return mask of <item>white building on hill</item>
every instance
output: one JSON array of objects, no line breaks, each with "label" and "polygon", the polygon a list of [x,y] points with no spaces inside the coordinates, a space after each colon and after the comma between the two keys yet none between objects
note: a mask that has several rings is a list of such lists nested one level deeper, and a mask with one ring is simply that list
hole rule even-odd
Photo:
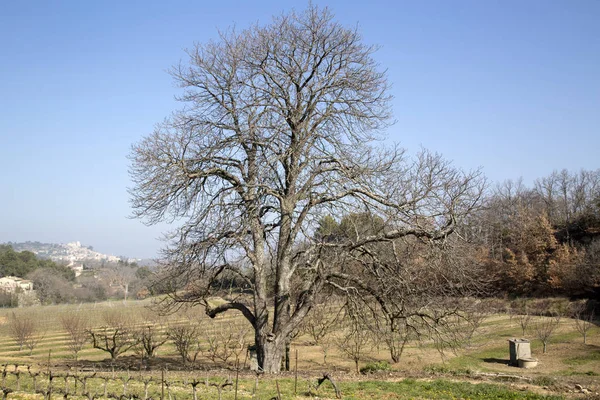
[{"label": "white building on hill", "polygon": [[18,277],[10,276],[0,278],[0,290],[4,290],[6,292],[14,293],[19,289],[23,291],[28,292],[33,290],[33,282],[28,280],[23,279]]}]

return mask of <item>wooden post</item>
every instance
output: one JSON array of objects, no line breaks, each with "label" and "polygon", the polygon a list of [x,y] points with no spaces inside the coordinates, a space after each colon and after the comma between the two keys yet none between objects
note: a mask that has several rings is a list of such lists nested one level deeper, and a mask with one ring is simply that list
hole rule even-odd
[{"label": "wooden post", "polygon": [[277,396],[277,400],[281,400],[281,394],[279,385],[278,380],[276,380]]},{"label": "wooden post", "polygon": [[165,376],[165,372],[164,367],[161,371],[161,400],[164,400],[164,390]]},{"label": "wooden post", "polygon": [[48,364],[47,366],[48,374],[50,374],[50,367],[51,353],[51,349],[49,349],[48,356]]},{"label": "wooden post", "polygon": [[297,389],[298,371],[298,349],[295,349],[295,369],[294,388],[294,394],[296,397],[297,393]]},{"label": "wooden post", "polygon": [[238,398],[238,389],[239,371],[239,367],[240,369],[239,362],[239,356],[236,355],[236,370],[235,387],[235,391],[234,400],[237,400]]}]

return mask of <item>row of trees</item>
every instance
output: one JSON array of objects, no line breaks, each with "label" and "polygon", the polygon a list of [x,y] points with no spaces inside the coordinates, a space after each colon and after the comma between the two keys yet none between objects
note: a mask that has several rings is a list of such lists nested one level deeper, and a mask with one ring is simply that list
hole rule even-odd
[{"label": "row of trees", "polygon": [[567,171],[555,172],[549,176],[537,180],[533,187],[527,187],[521,182],[508,181],[497,187],[486,198],[486,208],[473,216],[465,230],[473,244],[481,246],[487,270],[496,274],[498,286],[503,293],[532,296],[559,295],[582,297],[596,297],[600,284],[600,170],[592,171],[583,170],[577,173],[571,173]]},{"label": "row of trees", "polygon": [[[387,350],[391,362],[398,363],[408,345],[434,345],[441,354],[469,346],[485,318],[492,314],[508,313],[514,324],[519,327],[523,336],[535,337],[542,342],[544,354],[563,317],[573,317],[572,325],[583,337],[583,342],[587,343],[587,333],[594,325],[594,308],[584,301],[572,302],[561,299],[549,299],[534,300],[518,299],[511,302],[494,299],[483,300],[463,299],[455,314],[442,317],[435,326],[426,320],[408,319],[402,326],[390,326],[382,313],[375,313],[362,302],[347,302],[347,298],[336,296],[315,307],[294,333],[293,338],[321,348],[323,356],[323,364],[328,366],[330,349],[336,349],[338,354],[354,362],[358,373],[360,363],[371,358],[369,354],[374,350]],[[60,347],[67,347],[76,361],[86,345],[107,352],[112,363],[127,351],[133,351],[143,361],[149,362],[160,354],[163,358],[167,353],[161,348],[170,342],[170,352],[179,356],[182,365],[195,366],[208,360],[214,364],[239,366],[248,362],[247,349],[252,348],[250,326],[241,319],[218,320],[210,323],[200,315],[187,312],[179,313],[176,319],[166,319],[147,308],[134,318],[122,310],[112,309],[104,312],[100,320],[93,323],[86,312],[77,311],[62,315],[58,320],[66,333],[65,340]],[[36,319],[28,313],[12,313],[9,322],[9,332],[21,351],[26,348],[32,353],[44,336]]]},{"label": "row of trees", "polygon": [[[129,315],[118,309],[104,311],[100,321],[93,321],[86,312],[74,311],[59,317],[61,328],[66,332],[66,346],[76,361],[86,345],[106,352],[113,361],[126,352],[131,350],[147,361],[158,356],[159,348],[169,342],[173,345],[183,364],[196,362],[201,353],[215,363],[228,363],[233,358],[238,358],[247,351],[249,327],[240,320],[218,322],[207,326],[206,322],[190,314],[178,315],[184,319],[167,319],[150,310],[144,310],[141,317]],[[31,353],[45,336],[45,332],[33,314],[13,312],[8,322],[10,335],[22,351],[26,347]]]}]

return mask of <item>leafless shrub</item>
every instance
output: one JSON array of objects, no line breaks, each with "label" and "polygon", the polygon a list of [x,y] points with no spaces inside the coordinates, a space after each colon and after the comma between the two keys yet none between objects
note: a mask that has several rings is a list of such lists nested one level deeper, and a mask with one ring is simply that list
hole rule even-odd
[{"label": "leafless shrub", "polygon": [[363,310],[361,305],[357,304],[347,303],[346,310],[344,317],[344,327],[340,335],[335,338],[336,347],[342,353],[354,362],[356,373],[360,373],[359,365],[360,361],[364,359],[367,349],[372,346],[372,336],[368,326],[364,323],[367,313]]},{"label": "leafless shrub", "polygon": [[226,363],[233,357],[239,359],[247,347],[247,340],[246,338],[250,328],[249,325],[238,321],[229,321],[216,323],[214,328],[205,330],[206,347],[204,351],[209,359],[215,363],[219,361]]},{"label": "leafless shrub", "polygon": [[69,349],[73,354],[76,361],[78,358],[78,354],[82,349],[89,337],[89,333],[87,332],[89,323],[88,318],[81,312],[77,312],[73,313],[70,313],[66,315],[62,315],[60,319],[62,327],[67,333],[67,344]]},{"label": "leafless shrub", "polygon": [[560,315],[554,315],[556,316],[549,317],[543,316],[538,318],[533,325],[533,328],[537,338],[543,343],[543,353],[546,353],[548,343],[550,339],[559,325],[560,321]]},{"label": "leafless shrub", "polygon": [[9,329],[10,335],[19,347],[20,352],[24,346],[30,348],[30,354],[39,339],[38,336],[38,326],[35,319],[31,315],[25,314],[18,314],[12,312],[9,323]]},{"label": "leafless shrub", "polygon": [[87,331],[91,338],[92,346],[97,349],[108,352],[114,361],[118,356],[132,348],[137,344],[137,339],[134,333],[131,320],[121,312],[115,310],[105,311],[103,317],[104,325],[99,328],[93,329],[88,329]]},{"label": "leafless shrub", "polygon": [[162,332],[161,326],[151,325],[147,325],[137,329],[134,334],[136,338],[138,351],[142,354],[142,358],[151,359],[155,357],[157,349],[166,343],[168,336]]},{"label": "leafless shrub", "polygon": [[590,329],[594,326],[594,310],[588,310],[586,302],[577,302],[572,305],[572,315],[574,319],[574,324],[577,331],[583,336],[583,340],[584,344],[587,344],[587,334]]},{"label": "leafless shrub", "polygon": [[187,324],[173,325],[168,327],[167,335],[175,347],[184,365],[189,361],[195,362],[197,357],[200,352],[199,341],[201,330],[199,326],[195,324]]},{"label": "leafless shrub", "polygon": [[331,305],[328,301],[316,305],[310,312],[304,320],[301,327],[301,331],[310,337],[313,345],[319,346],[323,353],[323,363],[327,365],[327,357],[329,350],[333,344],[331,338],[332,334],[336,329],[342,315],[342,307],[336,310],[337,306]]}]

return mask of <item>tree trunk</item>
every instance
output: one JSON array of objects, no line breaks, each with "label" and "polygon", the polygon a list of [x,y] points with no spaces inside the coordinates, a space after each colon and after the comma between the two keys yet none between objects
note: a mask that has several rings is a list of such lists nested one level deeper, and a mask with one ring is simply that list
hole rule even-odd
[{"label": "tree trunk", "polygon": [[274,340],[270,341],[265,338],[256,338],[256,343],[257,359],[259,367],[266,373],[277,373],[281,371],[281,364],[285,349],[285,341],[279,340]]}]

